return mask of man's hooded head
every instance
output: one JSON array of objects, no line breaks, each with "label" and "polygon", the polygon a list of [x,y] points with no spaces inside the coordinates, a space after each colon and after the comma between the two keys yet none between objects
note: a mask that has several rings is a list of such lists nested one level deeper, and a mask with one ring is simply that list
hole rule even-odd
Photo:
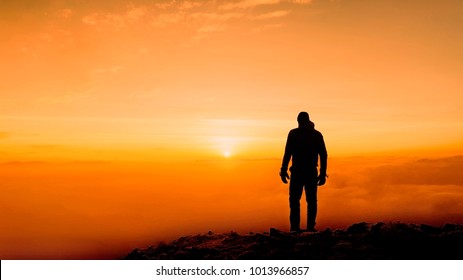
[{"label": "man's hooded head", "polygon": [[298,124],[301,125],[308,125],[310,122],[309,114],[306,112],[300,112],[297,117]]}]

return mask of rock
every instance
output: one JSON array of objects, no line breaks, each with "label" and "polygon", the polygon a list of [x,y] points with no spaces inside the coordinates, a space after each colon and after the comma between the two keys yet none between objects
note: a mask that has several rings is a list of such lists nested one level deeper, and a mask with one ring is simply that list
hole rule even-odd
[{"label": "rock", "polygon": [[385,224],[386,223],[380,222],[378,223],[377,223],[371,226],[370,231],[374,233],[376,233],[380,232],[382,228]]},{"label": "rock", "polygon": [[450,232],[458,230],[462,230],[462,226],[461,225],[451,224],[445,224],[443,228],[443,231],[446,232]]},{"label": "rock", "polygon": [[360,222],[362,223],[357,223],[350,226],[347,230],[348,233],[353,234],[358,234],[367,233],[369,230],[369,224],[365,222]]},{"label": "rock", "polygon": [[143,253],[140,249],[136,248],[125,257],[126,260],[137,260],[146,259],[145,255]]},{"label": "rock", "polygon": [[420,227],[421,231],[427,234],[440,234],[442,231],[442,229],[432,226],[424,224],[421,224]]},{"label": "rock", "polygon": [[279,230],[275,228],[270,228],[270,236],[279,236],[284,235],[283,231]]}]

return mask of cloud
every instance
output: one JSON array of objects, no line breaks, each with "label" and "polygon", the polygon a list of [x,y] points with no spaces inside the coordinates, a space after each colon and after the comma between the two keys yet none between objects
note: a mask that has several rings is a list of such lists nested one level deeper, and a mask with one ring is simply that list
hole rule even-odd
[{"label": "cloud", "polygon": [[183,1],[177,1],[173,0],[169,2],[159,3],[154,3],[153,5],[156,9],[165,10],[171,9],[174,8],[181,10],[189,10],[200,7],[209,3],[206,1],[187,1],[189,0]]},{"label": "cloud", "polygon": [[36,149],[54,149],[61,148],[62,146],[62,145],[46,144],[37,144],[35,145],[30,145],[31,148]]},{"label": "cloud", "polygon": [[179,2],[178,7],[181,10],[190,10],[194,8],[201,7],[204,3],[205,2],[193,1],[181,1],[183,2]]},{"label": "cloud", "polygon": [[93,26],[112,23],[112,24],[116,23],[116,19],[120,17],[113,14],[107,13],[93,13],[85,16],[81,19],[84,24]]},{"label": "cloud", "polygon": [[93,26],[112,26],[118,28],[126,26],[135,23],[140,22],[145,19],[151,21],[153,26],[164,26],[169,23],[176,23],[184,19],[186,13],[190,13],[194,10],[207,4],[209,2],[193,1],[169,1],[171,2],[160,3],[156,3],[149,5],[137,5],[133,4],[127,5],[123,11],[119,12],[97,12],[86,15],[82,17],[82,23]]},{"label": "cloud", "polygon": [[279,4],[281,0],[245,0],[241,1],[235,2],[230,2],[222,5],[221,4],[220,9],[224,10],[241,9],[247,9],[252,8],[263,5],[272,5]]},{"label": "cloud", "polygon": [[103,74],[108,73],[113,74],[118,73],[121,69],[122,71],[123,67],[119,65],[114,65],[114,66],[102,68],[98,68],[93,70],[92,73],[95,74]]},{"label": "cloud", "polygon": [[173,12],[169,13],[159,14],[156,18],[151,21],[151,25],[154,26],[161,27],[165,27],[169,25],[169,24],[173,24],[181,22],[185,20],[185,13],[179,12]]},{"label": "cloud", "polygon": [[242,9],[249,9],[254,8],[258,6],[269,5],[275,5],[283,3],[298,4],[309,4],[314,0],[262,0],[241,0],[243,1],[233,2],[229,2],[222,5],[219,8],[223,10]]},{"label": "cloud", "polygon": [[147,12],[145,7],[138,7],[132,6],[132,7],[128,9],[125,15],[128,20],[133,21],[137,21],[143,18]]},{"label": "cloud", "polygon": [[194,13],[189,16],[191,19],[196,20],[215,20],[221,22],[227,21],[233,19],[237,19],[245,17],[245,13],[233,12],[220,13],[214,12],[204,12],[202,13]]},{"label": "cloud", "polygon": [[288,2],[291,2],[289,3],[300,4],[309,4],[313,2],[313,0],[292,0]]},{"label": "cloud", "polygon": [[259,26],[253,29],[253,32],[260,32],[265,31],[271,29],[281,28],[285,26],[285,25],[281,23],[277,23],[275,24],[269,24],[261,26]]},{"label": "cloud", "polygon": [[[276,24],[271,22],[259,23],[257,21],[267,21],[276,20],[289,15],[293,9],[299,8],[293,5],[306,4],[312,3],[310,1],[294,0],[290,1],[286,0],[252,0],[230,1],[166,1],[162,3],[154,3],[143,5],[139,5],[131,4],[116,12],[102,11],[90,13],[82,17],[81,20],[85,25],[91,26],[98,30],[106,28],[113,28],[117,30],[125,28],[132,28],[137,24],[155,28],[169,28],[175,26],[175,28],[184,28],[189,33],[194,32],[188,40],[197,41],[206,37],[211,37],[215,33],[221,32],[230,28],[234,24],[252,24],[252,27],[245,29],[250,31],[257,32],[264,31],[270,29],[282,27],[284,24]],[[257,11],[252,9],[261,6],[265,6],[266,11],[259,15]],[[283,4],[286,9],[281,9]],[[239,23],[235,20],[241,19]]]},{"label": "cloud", "polygon": [[208,33],[220,31],[224,29],[224,27],[223,26],[212,24],[214,25],[206,25],[199,28],[198,31],[200,33]]},{"label": "cloud", "polygon": [[92,13],[83,17],[82,20],[83,23],[92,26],[105,26],[122,27],[132,23],[135,23],[141,20],[147,13],[147,8],[144,6],[139,6],[129,5],[124,12],[120,13],[104,12],[98,12]]},{"label": "cloud", "polygon": [[62,9],[58,11],[58,17],[63,19],[67,19],[71,17],[73,15],[73,11],[71,9],[65,8],[66,9]]},{"label": "cloud", "polygon": [[[63,161],[59,162],[47,161],[24,161],[18,160],[16,161],[0,162],[0,166],[5,167],[10,167],[14,168],[15,167],[19,168],[38,167],[71,167],[69,166],[76,167],[82,166],[99,165],[107,165],[112,163],[112,161],[106,160],[81,160]],[[49,146],[52,148],[63,147],[60,145],[31,145],[31,146],[36,146],[35,148],[41,148],[45,149]],[[40,147],[39,146],[44,146]]]},{"label": "cloud", "polygon": [[[386,157],[378,158],[364,158],[330,159],[329,163],[327,184],[320,189],[321,220],[325,219],[352,222],[359,219],[368,221],[389,220],[398,220],[419,223],[436,223],[461,222],[463,215],[463,176],[459,171],[463,166],[463,156],[435,159],[390,158]],[[343,209],[341,214],[337,209]],[[334,210],[332,205],[336,205]]]},{"label": "cloud", "polygon": [[213,24],[209,24],[203,25],[201,26],[197,29],[196,34],[192,39],[194,42],[198,42],[203,39],[211,36],[211,34],[216,33],[222,31],[226,29],[226,26],[223,24],[217,24],[211,23]]},{"label": "cloud", "polygon": [[253,18],[253,19],[258,20],[264,20],[278,18],[284,17],[291,13],[291,11],[285,10],[280,10],[278,11],[271,12],[263,14],[262,14]]},{"label": "cloud", "polygon": [[463,174],[461,171],[463,168],[463,156],[453,156],[455,157],[450,157],[435,159],[422,159],[396,164],[390,164],[377,167],[371,170],[369,175],[371,182],[383,182],[384,184],[395,185],[399,184],[416,185],[454,185],[463,186]]}]

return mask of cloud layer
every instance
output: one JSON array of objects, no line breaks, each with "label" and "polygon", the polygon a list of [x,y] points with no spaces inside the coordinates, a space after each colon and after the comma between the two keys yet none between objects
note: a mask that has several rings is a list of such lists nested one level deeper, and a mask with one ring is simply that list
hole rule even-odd
[{"label": "cloud layer", "polygon": [[[81,16],[82,23],[99,28],[110,27],[118,29],[140,23],[146,24],[156,27],[167,27],[176,24],[188,25],[190,27],[196,26],[197,33],[204,33],[204,29],[208,33],[220,31],[227,27],[226,22],[236,19],[245,20],[269,20],[282,18],[289,15],[292,9],[296,9],[298,6],[310,4],[311,1],[291,1],[269,0],[245,0],[243,1],[221,1],[220,4],[215,1],[173,1],[161,3],[145,4],[128,4],[122,10],[115,12],[88,12]],[[60,11],[59,15],[64,18],[72,17],[73,11],[67,8]],[[218,25],[222,26],[219,28],[210,28]],[[255,27],[255,30],[264,30],[261,28]],[[262,10],[256,9],[262,7],[266,8]],[[283,4],[286,9],[282,9]]]},{"label": "cloud layer", "polygon": [[[463,156],[411,160],[404,158],[381,158],[374,160],[370,158],[358,158],[339,160],[333,160],[329,168],[332,172],[327,187],[323,187],[320,200],[324,209],[320,213],[327,212],[328,219],[336,219],[335,215],[341,215],[353,222],[359,219],[370,221],[387,220],[400,220],[410,222],[448,223],[463,222],[463,175],[460,171],[463,167]],[[343,210],[337,214],[332,209],[333,205]]]}]

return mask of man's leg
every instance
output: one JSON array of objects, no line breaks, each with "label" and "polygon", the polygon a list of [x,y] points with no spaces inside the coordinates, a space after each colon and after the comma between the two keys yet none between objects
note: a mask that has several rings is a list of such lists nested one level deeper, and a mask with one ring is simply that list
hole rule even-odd
[{"label": "man's leg", "polygon": [[317,212],[317,192],[318,186],[316,180],[310,180],[305,186],[305,190],[307,205],[307,230],[310,231],[315,231],[316,218]]},{"label": "man's leg", "polygon": [[290,181],[289,192],[290,214],[290,221],[291,231],[299,231],[300,229],[300,200],[302,195],[303,189],[303,181],[294,176],[293,175]]}]

